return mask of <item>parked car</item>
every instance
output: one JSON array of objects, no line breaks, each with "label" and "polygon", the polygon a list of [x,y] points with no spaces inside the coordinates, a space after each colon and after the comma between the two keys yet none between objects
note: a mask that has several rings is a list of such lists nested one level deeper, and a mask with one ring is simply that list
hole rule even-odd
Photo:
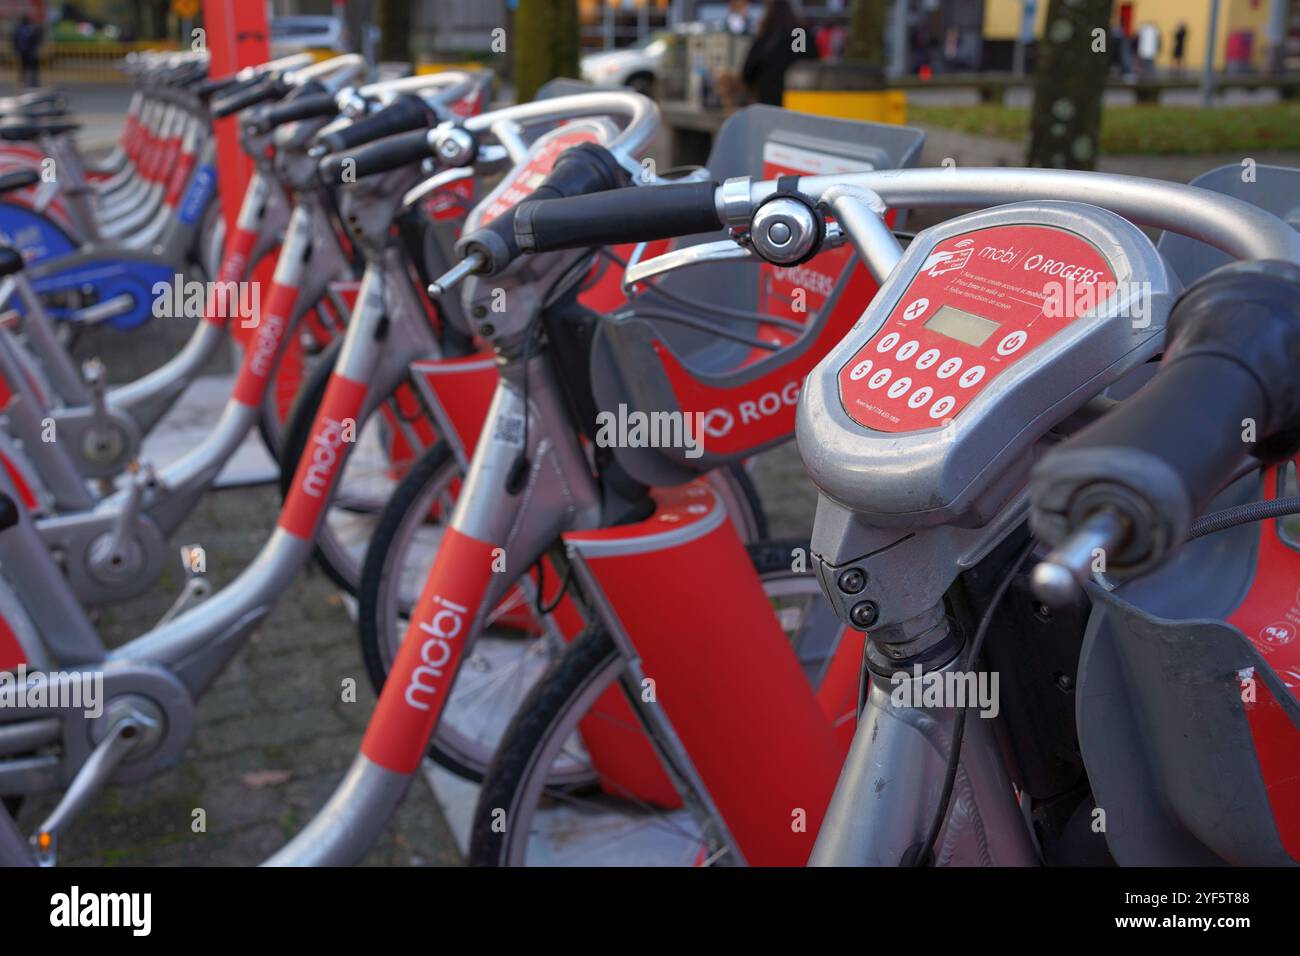
[{"label": "parked car", "polygon": [[312,15],[274,16],[270,22],[271,44],[271,56],[276,58],[307,50],[317,49],[347,52],[349,48],[347,32],[343,23],[333,16]]},{"label": "parked car", "polygon": [[580,63],[581,78],[594,85],[610,87],[629,87],[640,93],[651,95],[666,54],[672,44],[684,41],[683,35],[670,31],[660,31],[651,34],[635,44],[623,49],[593,53],[583,56]]}]

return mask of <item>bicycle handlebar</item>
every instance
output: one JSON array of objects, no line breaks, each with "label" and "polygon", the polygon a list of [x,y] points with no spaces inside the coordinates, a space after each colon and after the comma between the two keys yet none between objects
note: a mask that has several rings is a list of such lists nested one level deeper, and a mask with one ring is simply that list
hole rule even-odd
[{"label": "bicycle handlebar", "polygon": [[213,119],[221,119],[257,105],[282,98],[291,89],[281,77],[276,76],[262,80],[245,89],[217,100],[209,107]]},{"label": "bicycle handlebar", "polygon": [[467,262],[474,262],[473,266],[459,266],[463,274],[453,277],[450,273],[434,283],[429,290],[435,297],[471,272],[494,274],[504,268],[520,255],[517,219],[520,210],[534,201],[539,205],[607,191],[625,192],[618,187],[626,185],[629,175],[609,149],[592,143],[583,143],[566,150],[556,160],[546,178],[532,191],[530,200],[511,207],[495,219],[461,237],[456,244],[456,254]]},{"label": "bicycle handlebar", "polygon": [[335,96],[323,90],[319,83],[312,81],[296,90],[290,98],[283,102],[267,106],[257,111],[247,124],[250,131],[255,134],[265,133],[281,125],[306,119],[330,117],[336,115],[339,110]]},{"label": "bicycle handlebar", "polygon": [[330,154],[319,162],[319,177],[328,184],[355,180],[420,162],[433,154],[429,130],[422,127],[389,136],[347,152]]},{"label": "bicycle handlebar", "polygon": [[[317,144],[329,153],[336,154],[381,139],[414,130],[426,132],[429,127],[439,121],[439,117],[420,97],[412,93],[406,93],[395,98],[392,103],[372,115],[359,119],[345,127],[325,133],[318,137]],[[338,157],[330,156],[327,161],[322,161],[322,176],[327,162]]]},{"label": "bicycle handlebar", "polygon": [[633,188],[554,199],[535,194],[517,206],[514,221],[514,236],[520,252],[531,253],[679,237],[718,230],[722,226],[715,199],[717,184],[712,182],[691,182],[643,188]]},{"label": "bicycle handlebar", "polygon": [[1167,330],[1169,344],[1160,370],[1140,392],[1048,453],[1031,474],[1031,525],[1038,535],[1058,547],[1035,572],[1034,583],[1041,598],[1055,598],[1087,572],[1077,564],[1084,542],[1105,552],[1107,570],[1137,573],[1158,565],[1181,543],[1190,525],[1251,455],[1265,459],[1287,456],[1300,446],[1300,343],[1300,265],[1276,260],[1234,263],[1214,271],[1187,289],[1170,314]]}]

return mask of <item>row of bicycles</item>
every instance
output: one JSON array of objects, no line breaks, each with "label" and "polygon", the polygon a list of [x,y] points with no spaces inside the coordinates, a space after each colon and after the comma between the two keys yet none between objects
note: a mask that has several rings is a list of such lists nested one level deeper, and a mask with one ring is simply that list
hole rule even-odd
[{"label": "row of bicycles", "polygon": [[[1031,169],[918,168],[921,131],[753,106],[726,121],[705,168],[659,169],[649,157],[660,115],[646,97],[555,80],[532,102],[492,109],[490,74],[460,70],[368,83],[361,57],[290,58],[216,77],[201,54],[136,54],[126,62],[136,85],[119,146],[102,161],[81,157],[64,98],[43,90],[0,101],[0,298],[0,677],[0,820],[0,862],[54,865],[60,840],[106,786],[140,786],[186,757],[198,701],[311,561],[355,601],[361,657],[380,696],[358,753],[326,804],[268,864],[357,863],[384,830],[427,760],[478,786],[467,857],[475,865],[1273,865],[1300,861],[1300,492],[1300,171],[1277,167],[1215,169],[1189,185],[1100,173]],[[191,564],[176,602],[153,629],[110,649],[94,627],[94,610],[155,588],[173,551],[172,537],[255,429],[280,464],[283,507],[256,559],[217,593]],[[141,337],[181,283],[202,282],[201,320],[179,353],[139,379],[111,387],[103,363],[73,361],[79,332],[92,326]],[[241,363],[220,418],[201,443],[165,466],[141,460],[142,441],[231,340]],[[818,498],[806,538],[774,540],[750,468],[762,454],[793,439]],[[253,170],[234,223],[220,217],[213,124],[232,116]],[[24,796],[55,792],[54,810],[26,831],[14,822]],[[946,210],[937,226],[906,232],[908,212]],[[102,706],[88,711],[77,690],[102,679]]]}]

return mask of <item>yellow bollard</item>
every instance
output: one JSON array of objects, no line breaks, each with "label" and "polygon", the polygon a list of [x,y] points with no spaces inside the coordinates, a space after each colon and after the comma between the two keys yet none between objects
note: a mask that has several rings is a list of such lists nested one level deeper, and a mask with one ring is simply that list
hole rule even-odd
[{"label": "yellow bollard", "polygon": [[865,63],[802,61],[791,66],[785,77],[784,107],[796,111],[845,119],[903,125],[907,118],[906,93],[902,90],[886,88],[883,72],[877,67]]}]

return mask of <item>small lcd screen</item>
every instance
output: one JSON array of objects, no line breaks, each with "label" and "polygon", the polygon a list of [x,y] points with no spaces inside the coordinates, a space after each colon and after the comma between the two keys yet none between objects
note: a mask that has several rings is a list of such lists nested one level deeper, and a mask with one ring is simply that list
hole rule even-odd
[{"label": "small lcd screen", "polygon": [[942,305],[928,321],[924,323],[924,327],[942,335],[973,346],[981,346],[1000,327],[998,323],[947,305]]}]

